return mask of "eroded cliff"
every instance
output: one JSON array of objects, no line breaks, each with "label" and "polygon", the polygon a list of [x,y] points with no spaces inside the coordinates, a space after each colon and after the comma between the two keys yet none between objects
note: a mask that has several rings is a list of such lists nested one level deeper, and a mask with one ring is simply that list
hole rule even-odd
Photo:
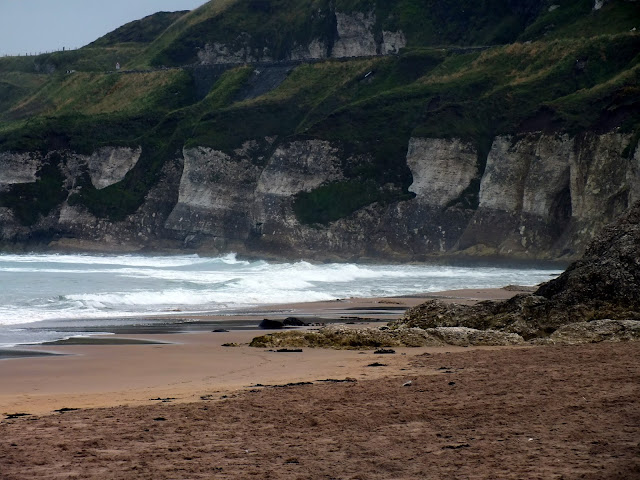
[{"label": "eroded cliff", "polygon": [[388,31],[384,30],[376,34],[377,17],[374,11],[364,12],[343,12],[330,9],[317,14],[323,18],[315,20],[320,26],[316,28],[317,34],[306,40],[294,41],[292,47],[281,52],[277,52],[270,48],[247,32],[240,32],[232,41],[220,42],[208,42],[198,48],[197,57],[200,65],[229,64],[251,62],[272,62],[280,60],[314,60],[330,58],[343,58],[395,54],[408,43],[402,30]]},{"label": "eroded cliff", "polygon": [[[103,148],[89,156],[63,151],[46,154],[2,154],[1,192],[4,207],[0,207],[0,228],[3,245],[38,243],[55,247],[95,248],[104,250],[187,249],[212,253],[228,251],[283,258],[416,260],[438,255],[558,260],[574,258],[602,225],[612,220],[640,198],[640,154],[631,135],[611,132],[602,134],[586,133],[578,135],[537,133],[495,137],[485,162],[473,144],[458,139],[410,138],[406,161],[414,179],[408,189],[414,196],[401,201],[370,203],[334,221],[309,223],[295,209],[301,195],[349,184],[350,169],[355,161],[337,142],[303,139],[283,142],[274,137],[248,142],[231,154],[205,147],[185,148],[180,156],[165,165],[160,180],[137,211],[122,221],[98,218],[73,198],[82,188],[82,176],[89,174],[96,189],[120,182],[140,157],[141,149]],[[36,188],[43,168],[58,169],[63,200],[42,213],[32,222],[26,221],[7,199],[19,197],[19,188]]]}]

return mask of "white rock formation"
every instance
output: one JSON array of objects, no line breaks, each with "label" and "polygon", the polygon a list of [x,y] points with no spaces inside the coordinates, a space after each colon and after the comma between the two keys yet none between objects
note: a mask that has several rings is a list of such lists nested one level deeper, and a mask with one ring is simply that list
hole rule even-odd
[{"label": "white rock formation", "polygon": [[136,164],[139,159],[142,152],[141,146],[135,149],[124,147],[104,147],[99,149],[86,159],[92,183],[96,189],[101,189],[119,182],[123,180],[125,176]]},{"label": "white rock formation", "polygon": [[331,56],[335,58],[365,56],[377,55],[377,46],[374,36],[373,29],[375,22],[375,15],[372,13],[355,12],[351,14],[336,12],[338,38],[334,44]]},{"label": "white rock formation", "polygon": [[513,212],[522,212],[545,216],[549,214],[553,201],[569,182],[569,158],[573,143],[567,135],[551,135],[531,134],[518,138],[510,136],[500,136],[495,138],[488,156],[484,175],[481,182],[480,195],[480,207]]},{"label": "white rock formation", "polygon": [[165,223],[168,229],[208,233],[216,235],[233,234],[246,228],[249,207],[252,202],[259,169],[248,160],[233,158],[223,152],[203,147],[184,149],[184,168],[180,183],[178,202]]},{"label": "white rock formation", "polygon": [[438,206],[445,206],[459,196],[477,174],[477,153],[472,144],[456,139],[411,138],[409,142],[407,157],[407,163],[413,175],[413,182],[408,191],[416,193],[416,200],[422,203]]},{"label": "white rock formation", "polygon": [[36,181],[36,175],[37,171],[42,165],[42,158],[36,153],[22,153],[0,152],[0,186],[23,183],[31,183]]},{"label": "white rock formation", "polygon": [[640,154],[636,145],[634,157],[630,159],[623,154],[632,139],[631,134],[609,133],[600,135],[588,133],[575,138],[570,159],[571,171],[572,212],[575,218],[585,219],[612,218],[620,214],[640,196]]},{"label": "white rock formation", "polygon": [[309,191],[318,187],[325,182],[338,180],[342,178],[342,173],[340,167],[340,160],[337,155],[337,151],[328,141],[310,140],[292,142],[277,148],[259,177],[256,189],[256,193],[284,196],[291,196],[303,191]]},{"label": "white rock formation", "polygon": [[381,49],[381,53],[385,55],[398,53],[400,49],[406,47],[406,39],[404,33],[401,31],[394,32],[388,31],[383,31],[383,41]]},{"label": "white rock formation", "polygon": [[488,159],[480,190],[480,207],[519,213],[528,213],[545,217],[551,213],[554,201],[564,188],[569,187],[572,217],[577,220],[598,221],[609,221],[621,213],[640,196],[640,154],[636,151],[632,159],[624,154],[632,139],[630,134],[611,133],[603,134],[586,133],[576,137],[570,137],[566,134],[560,135],[533,133],[521,137],[501,136],[494,140]]}]

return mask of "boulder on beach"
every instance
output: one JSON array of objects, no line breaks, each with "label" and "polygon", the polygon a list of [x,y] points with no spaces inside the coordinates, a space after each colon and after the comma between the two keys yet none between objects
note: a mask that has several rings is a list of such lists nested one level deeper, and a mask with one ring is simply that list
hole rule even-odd
[{"label": "boulder on beach", "polygon": [[272,333],[254,338],[249,346],[262,348],[287,347],[307,347],[345,349],[369,349],[385,347],[415,347],[453,345],[516,345],[525,342],[519,335],[490,330],[481,330],[458,327],[440,327],[431,329],[411,328],[402,328],[393,330],[369,327],[363,328],[351,328],[340,325],[331,325],[316,331],[293,331]]},{"label": "boulder on beach", "polygon": [[282,329],[286,327],[307,326],[307,323],[295,317],[288,317],[283,320],[263,319],[259,325],[259,328],[266,329]]},{"label": "boulder on beach", "polygon": [[603,341],[610,341],[617,342],[635,340],[640,339],[640,321],[636,320],[606,320],[596,320],[588,322],[578,322],[566,325],[559,328],[549,337],[548,343],[578,344],[583,343],[597,343]]},{"label": "boulder on beach", "polygon": [[283,325],[286,326],[308,326],[306,325],[308,324],[296,317],[288,317],[283,320]]},{"label": "boulder on beach", "polygon": [[276,320],[268,319],[264,318],[261,322],[260,321],[259,328],[264,329],[280,329],[284,328],[284,322],[281,320]]},{"label": "boulder on beach", "polygon": [[523,344],[524,340],[521,336],[517,334],[488,329],[489,330],[481,330],[463,327],[438,327],[425,330],[430,334],[442,340],[442,342],[449,345],[464,346],[502,346]]}]

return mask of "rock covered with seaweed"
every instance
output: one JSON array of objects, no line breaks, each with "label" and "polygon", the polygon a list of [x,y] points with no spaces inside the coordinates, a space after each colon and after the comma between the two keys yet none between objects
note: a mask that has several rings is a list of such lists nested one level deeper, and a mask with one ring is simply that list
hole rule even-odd
[{"label": "rock covered with seaweed", "polygon": [[481,330],[462,327],[412,328],[391,329],[384,327],[351,328],[343,325],[331,325],[315,331],[294,331],[273,333],[254,338],[249,346],[264,348],[297,347],[348,349],[368,349],[384,347],[414,347],[456,345],[462,346],[471,345],[516,345],[525,343],[523,338],[516,334],[491,330]]}]

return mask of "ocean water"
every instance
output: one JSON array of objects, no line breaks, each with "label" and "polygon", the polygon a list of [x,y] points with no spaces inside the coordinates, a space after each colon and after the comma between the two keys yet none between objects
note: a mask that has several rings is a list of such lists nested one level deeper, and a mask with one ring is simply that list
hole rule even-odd
[{"label": "ocean water", "polygon": [[62,337],[54,326],[65,326],[65,336],[71,336],[68,328],[117,322],[132,324],[147,322],[150,316],[207,313],[223,313],[240,308],[265,304],[327,300],[357,296],[365,297],[402,295],[461,288],[499,287],[510,284],[535,285],[559,274],[559,270],[541,269],[413,265],[314,264],[303,261],[284,263],[239,260],[232,254],[219,257],[202,257],[195,255],[163,256],[56,254],[0,254],[0,346],[28,343],[38,343]]}]

